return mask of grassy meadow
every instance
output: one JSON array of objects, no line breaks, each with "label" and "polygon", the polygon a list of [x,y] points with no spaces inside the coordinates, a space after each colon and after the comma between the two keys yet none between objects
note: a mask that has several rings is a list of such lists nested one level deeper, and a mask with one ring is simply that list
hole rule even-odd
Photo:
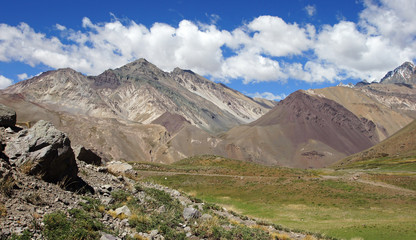
[{"label": "grassy meadow", "polygon": [[183,191],[195,197],[210,203],[215,203],[241,214],[277,224],[286,228],[319,233],[332,237],[343,239],[416,239],[416,173],[411,171],[414,166],[407,166],[403,169],[397,169],[395,164],[391,169],[386,166],[366,170],[348,169],[337,170],[329,169],[305,170],[270,167],[213,156],[203,156],[185,159],[171,165],[164,165],[144,163],[135,163],[134,167],[145,180],[152,181]]}]

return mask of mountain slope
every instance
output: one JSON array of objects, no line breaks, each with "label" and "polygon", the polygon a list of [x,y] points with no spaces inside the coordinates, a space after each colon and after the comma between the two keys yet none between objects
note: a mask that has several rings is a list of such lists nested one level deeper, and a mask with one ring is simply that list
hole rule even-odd
[{"label": "mountain slope", "polygon": [[412,157],[416,156],[416,120],[415,120],[395,134],[374,146],[361,152],[357,153],[342,160],[338,162],[334,165],[335,167],[344,168],[355,165],[360,164],[360,162],[365,162],[366,160],[379,159],[383,161],[389,161],[389,159],[396,159],[403,158]]},{"label": "mountain slope", "polygon": [[225,138],[228,144],[227,149],[230,157],[247,159],[268,164],[277,164],[294,167],[321,167],[335,161],[340,157],[349,155],[369,147],[379,141],[375,131],[375,123],[363,118],[359,118],[342,106],[334,101],[300,90],[290,95],[269,112],[257,120],[245,126],[235,127],[226,134]]},{"label": "mountain slope", "polygon": [[[406,95],[402,96],[398,94],[393,95],[393,92],[398,93],[401,91],[406,90],[406,87],[402,87],[395,85],[389,85],[390,93],[392,100],[387,100],[388,96],[387,93],[378,92],[378,94],[373,91],[374,88],[380,86],[371,86],[360,88],[341,87],[339,86],[320,89],[308,90],[321,96],[335,101],[343,106],[360,118],[365,118],[375,123],[376,127],[376,132],[379,139],[382,140],[390,136],[411,122],[414,119],[405,113],[400,111],[399,105],[412,106],[416,106],[416,102],[414,103],[408,102],[412,99],[412,95],[416,96],[416,91],[410,92]],[[382,100],[386,98],[386,102]]]},{"label": "mountain slope", "polygon": [[166,112],[170,112],[182,116],[193,125],[210,132],[220,132],[242,123],[253,121],[269,110],[270,106],[259,103],[252,99],[245,96],[239,92],[233,91],[220,84],[214,83],[191,72],[177,69],[171,73],[164,72],[144,59],[141,59],[114,70],[108,70],[98,76],[87,77],[70,69],[62,69],[48,72],[29,80],[21,82],[4,90],[4,93],[13,94],[22,94],[27,100],[41,104],[57,111],[67,112],[71,114],[81,114],[93,117],[104,117],[117,118],[147,124],[156,119]]}]

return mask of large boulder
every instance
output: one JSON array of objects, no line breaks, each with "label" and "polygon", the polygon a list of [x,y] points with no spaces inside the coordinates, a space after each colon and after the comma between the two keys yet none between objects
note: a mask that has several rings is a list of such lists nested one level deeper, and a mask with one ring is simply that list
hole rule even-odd
[{"label": "large boulder", "polygon": [[101,165],[102,161],[101,157],[99,156],[91,150],[86,148],[82,146],[78,146],[80,147],[76,147],[74,150],[75,155],[78,160],[85,162],[89,164],[97,165],[97,166]]},{"label": "large boulder", "polygon": [[0,127],[14,127],[16,123],[16,112],[12,109],[4,105],[0,104]]},{"label": "large boulder", "polygon": [[111,161],[113,162],[109,162],[107,165],[108,172],[115,174],[124,174],[132,170],[134,168],[129,164],[124,162],[116,161]]},{"label": "large boulder", "polygon": [[41,120],[40,119],[32,128],[23,130],[16,134],[8,143],[5,149],[5,153],[9,158],[9,163],[14,164],[27,174],[40,176],[44,180],[48,182],[57,183],[57,182],[68,183],[73,179],[77,179],[78,168],[77,167],[74,153],[71,147],[69,138],[66,134],[56,129],[51,123]]}]

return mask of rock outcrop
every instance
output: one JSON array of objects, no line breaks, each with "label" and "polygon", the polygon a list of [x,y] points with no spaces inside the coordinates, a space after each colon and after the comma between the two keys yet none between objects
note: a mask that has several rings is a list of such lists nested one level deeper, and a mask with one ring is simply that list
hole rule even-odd
[{"label": "rock outcrop", "polygon": [[65,180],[74,179],[77,177],[78,170],[75,159],[75,156],[71,147],[69,139],[66,134],[56,129],[51,123],[41,120],[35,124],[32,128],[28,129],[22,130],[15,135],[6,146],[5,151],[6,155],[9,157],[9,161],[19,167],[25,172],[32,175],[39,175],[44,181],[55,183]]},{"label": "rock outcrop", "polygon": [[12,109],[4,105],[0,104],[0,126],[3,127],[14,127],[16,123],[16,112]]},{"label": "rock outcrop", "polygon": [[76,158],[77,159],[81,161],[85,162],[89,164],[97,165],[98,166],[102,164],[102,160],[100,156],[99,156],[91,150],[86,148],[82,146],[80,146],[76,148],[75,147],[74,151]]}]

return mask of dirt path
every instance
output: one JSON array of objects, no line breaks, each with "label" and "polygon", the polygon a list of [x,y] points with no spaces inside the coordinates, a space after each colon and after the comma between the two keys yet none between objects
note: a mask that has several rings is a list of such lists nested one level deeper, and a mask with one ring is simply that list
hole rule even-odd
[{"label": "dirt path", "polygon": [[404,188],[394,185],[382,182],[373,181],[361,178],[363,177],[361,176],[365,174],[361,172],[358,172],[360,173],[356,173],[342,176],[320,176],[324,179],[340,179],[346,181],[359,182],[365,184],[373,185],[374,186],[381,187],[400,192],[401,193],[409,195],[416,195],[416,191],[410,189]]}]

